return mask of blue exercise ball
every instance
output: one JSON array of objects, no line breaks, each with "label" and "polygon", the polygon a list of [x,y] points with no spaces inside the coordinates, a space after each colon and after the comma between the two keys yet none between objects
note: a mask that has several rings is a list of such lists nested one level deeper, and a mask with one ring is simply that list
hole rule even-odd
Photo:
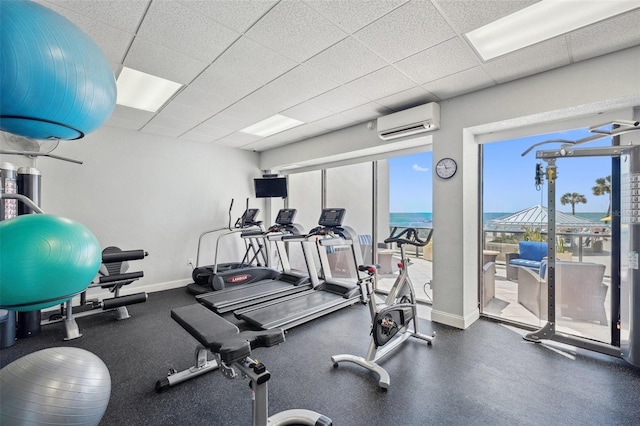
[{"label": "blue exercise ball", "polygon": [[98,425],[106,410],[110,398],[111,380],[108,369],[102,360],[94,354],[83,349],[71,347],[56,347],[37,351],[16,360],[0,370],[0,424],[9,425]]},{"label": "blue exercise ball", "polygon": [[114,76],[108,61],[98,46],[77,26],[59,14],[41,5],[28,1],[0,1],[0,14],[2,21],[0,28],[0,120],[0,130],[33,139],[78,139],[100,127],[110,116],[115,106],[117,92]]},{"label": "blue exercise ball", "polygon": [[45,214],[27,214],[0,222],[0,308],[17,311],[33,311],[60,304],[86,289],[98,272],[101,262],[101,254],[99,242],[92,232],[83,225],[73,220]]}]

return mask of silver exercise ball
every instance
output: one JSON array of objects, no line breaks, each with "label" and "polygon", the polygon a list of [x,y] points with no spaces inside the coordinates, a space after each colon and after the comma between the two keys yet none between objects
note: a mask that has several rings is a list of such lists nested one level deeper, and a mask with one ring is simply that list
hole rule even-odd
[{"label": "silver exercise ball", "polygon": [[56,347],[38,351],[25,356],[7,365],[0,370],[0,424],[13,425],[31,424],[44,425],[63,424],[86,425],[98,425],[108,405],[111,389],[111,381],[108,369],[102,360],[95,355],[83,349],[68,347]]}]

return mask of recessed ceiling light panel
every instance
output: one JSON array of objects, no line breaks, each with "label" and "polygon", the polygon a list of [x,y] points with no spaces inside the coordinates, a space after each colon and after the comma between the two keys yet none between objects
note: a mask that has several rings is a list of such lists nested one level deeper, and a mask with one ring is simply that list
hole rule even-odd
[{"label": "recessed ceiling light panel", "polygon": [[277,114],[239,131],[242,132],[258,136],[265,137],[287,130],[305,123],[301,121],[288,117]]},{"label": "recessed ceiling light panel", "polygon": [[148,111],[155,112],[167,102],[182,86],[181,84],[129,68],[124,66],[117,80],[117,104]]},{"label": "recessed ceiling light panel", "polygon": [[575,30],[597,22],[640,7],[640,0],[544,0],[474,30],[465,35],[484,60],[489,60]]}]

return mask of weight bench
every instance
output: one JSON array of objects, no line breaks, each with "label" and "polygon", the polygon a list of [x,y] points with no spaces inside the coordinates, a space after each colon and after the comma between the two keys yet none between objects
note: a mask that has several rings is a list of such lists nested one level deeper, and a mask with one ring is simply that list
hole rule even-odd
[{"label": "weight bench", "polygon": [[[254,393],[253,404],[253,424],[262,426],[271,425],[297,424],[323,426],[332,426],[331,420],[316,412],[300,409],[287,410],[268,417],[268,382],[271,376],[264,365],[250,358],[251,350],[258,347],[269,347],[285,342],[284,331],[279,329],[240,332],[237,326],[199,304],[194,304],[171,310],[171,317],[195,338],[200,344],[196,352],[196,366],[181,372],[171,372],[166,378],[156,382],[156,391],[160,392],[172,386],[215,369],[219,367],[226,378],[232,379],[237,377],[236,368],[242,372],[243,377],[249,377],[250,387]],[[216,360],[207,360],[207,352],[214,353]]]},{"label": "weight bench", "polygon": [[[102,250],[102,263],[99,270],[98,282],[93,282],[80,295],[80,302],[74,313],[73,298],[62,304],[58,313],[52,315],[46,320],[42,321],[42,325],[65,321],[66,340],[71,340],[82,337],[75,319],[101,312],[110,311],[116,311],[118,321],[131,318],[126,306],[146,302],[148,295],[144,292],[121,296],[120,291],[124,286],[132,283],[144,276],[143,271],[127,272],[129,266],[128,261],[144,259],[149,254],[141,249],[124,251],[117,247],[111,246]],[[98,287],[109,290],[115,296],[101,301],[97,299],[87,300],[87,289]]]}]

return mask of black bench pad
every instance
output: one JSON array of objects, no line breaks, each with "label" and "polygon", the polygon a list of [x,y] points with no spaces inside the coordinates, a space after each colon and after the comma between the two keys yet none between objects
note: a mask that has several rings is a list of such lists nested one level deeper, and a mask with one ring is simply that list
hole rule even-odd
[{"label": "black bench pad", "polygon": [[171,317],[177,322],[204,346],[215,353],[219,353],[222,360],[227,364],[242,360],[251,354],[251,349],[258,347],[269,347],[284,342],[284,332],[280,329],[239,332],[238,327],[198,303],[171,310]]}]

